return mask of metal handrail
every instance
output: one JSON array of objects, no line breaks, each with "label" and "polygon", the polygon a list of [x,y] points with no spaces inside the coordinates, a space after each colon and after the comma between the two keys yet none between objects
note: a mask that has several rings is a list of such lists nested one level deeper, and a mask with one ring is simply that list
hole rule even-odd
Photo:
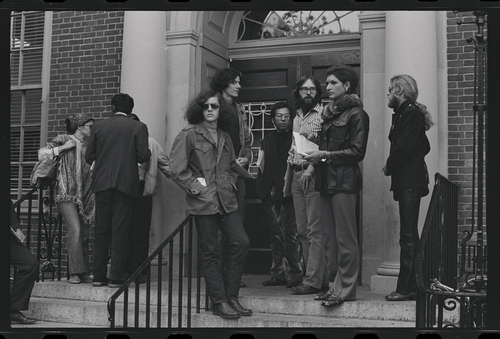
[{"label": "metal handrail", "polygon": [[[179,253],[179,260],[177,290],[178,294],[177,307],[177,327],[181,328],[183,324],[183,312],[184,254],[187,254],[187,295],[186,316],[186,327],[191,328],[191,304],[192,282],[193,254],[193,217],[191,215],[184,219],[181,223],[159,246],[124,283],[109,299],[107,303],[108,314],[111,328],[115,328],[117,319],[116,312],[116,303],[118,298],[123,294],[123,328],[128,328],[129,289],[132,283],[135,283],[134,314],[134,322],[133,327],[139,327],[140,303],[139,275],[146,272],[146,291],[144,309],[145,307],[145,322],[144,327],[151,328],[151,265],[154,259],[158,257],[158,264],[157,273],[158,277],[156,311],[156,327],[160,329],[162,321],[162,255],[165,248],[169,245],[169,259],[167,307],[168,316],[167,323],[168,328],[172,328],[173,308],[173,297],[174,285],[173,276],[174,272],[173,268],[174,264],[174,241],[178,239]],[[201,287],[201,267],[197,264],[196,313],[200,313]],[[188,233],[188,251],[184,253],[184,231],[187,227]],[[196,246],[196,259],[198,256],[198,251]],[[205,309],[207,309],[207,303],[205,303]]]}]

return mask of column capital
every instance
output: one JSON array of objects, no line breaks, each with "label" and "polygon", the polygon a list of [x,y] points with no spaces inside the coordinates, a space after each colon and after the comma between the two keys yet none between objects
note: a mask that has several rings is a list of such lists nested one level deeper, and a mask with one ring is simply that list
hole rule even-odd
[{"label": "column capital", "polygon": [[385,28],[386,15],[386,11],[362,11],[358,16],[359,22],[363,30],[372,29],[381,29]]},{"label": "column capital", "polygon": [[165,35],[167,44],[167,46],[179,45],[192,44],[194,47],[201,36],[200,32],[193,30],[184,30],[182,31],[166,31]]}]

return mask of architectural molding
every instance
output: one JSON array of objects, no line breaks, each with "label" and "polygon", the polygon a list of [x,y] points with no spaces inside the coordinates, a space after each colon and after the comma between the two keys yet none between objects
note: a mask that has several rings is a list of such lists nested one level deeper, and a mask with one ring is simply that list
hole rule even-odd
[{"label": "architectural molding", "polygon": [[167,46],[181,45],[190,44],[197,47],[197,41],[200,39],[201,33],[195,30],[184,30],[182,31],[166,31],[165,35],[166,39]]}]

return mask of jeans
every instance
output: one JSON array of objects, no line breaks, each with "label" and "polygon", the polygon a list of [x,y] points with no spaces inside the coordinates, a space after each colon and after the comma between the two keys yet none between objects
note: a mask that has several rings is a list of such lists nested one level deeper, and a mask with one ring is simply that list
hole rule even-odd
[{"label": "jeans", "polygon": [[271,278],[284,281],[296,281],[300,283],[302,280],[302,272],[299,266],[299,244],[297,238],[297,227],[295,219],[295,211],[292,199],[285,200],[284,202],[275,202],[274,207],[269,197],[263,199],[263,207],[267,223],[269,227],[271,235],[270,245],[272,257],[272,265],[270,273]]},{"label": "jeans", "polygon": [[[249,240],[241,222],[238,212],[231,212],[226,214],[202,215],[194,215],[196,224],[198,236],[198,244],[200,259],[209,295],[213,304],[217,304],[229,300],[237,300],[239,292],[241,278],[248,253],[249,245]],[[218,230],[220,229],[226,240],[223,246],[228,246],[227,257],[224,258],[225,270],[222,270],[218,259],[219,246],[218,239]]]},{"label": "jeans", "polygon": [[328,284],[328,269],[325,254],[325,241],[326,233],[321,221],[320,204],[320,193],[314,189],[314,180],[311,179],[307,189],[303,188],[300,181],[303,171],[295,172],[294,170],[291,189],[295,209],[297,228],[297,237],[301,244],[305,266],[305,271],[303,283],[316,288],[320,288],[322,284]]},{"label": "jeans", "polygon": [[82,217],[79,213],[77,205],[71,202],[59,202],[57,205],[59,211],[62,215],[63,219],[68,230],[67,235],[68,267],[70,274],[89,274],[88,244],[90,225],[85,223]]},{"label": "jeans", "polygon": [[94,265],[93,269],[94,277],[94,281],[106,281],[106,277],[109,247],[111,247],[111,265],[108,277],[112,280],[122,280],[127,258],[127,254],[129,249],[129,231],[131,222],[133,198],[115,189],[109,189],[107,190],[95,193],[96,207],[96,220],[94,242]]},{"label": "jeans", "polygon": [[405,293],[416,292],[415,261],[419,241],[418,228],[418,220],[421,197],[421,190],[413,188],[403,189],[398,190],[397,195],[399,204],[400,222],[400,245],[401,249],[400,256],[400,270],[398,278],[396,293]]},{"label": "jeans", "polygon": [[130,249],[128,253],[128,257],[126,267],[126,273],[133,274],[148,257],[149,249],[149,242],[150,228],[152,216],[152,196],[144,196],[134,200],[132,212],[132,220],[129,233],[129,239]]},{"label": "jeans", "polygon": [[336,270],[333,282],[330,282],[330,286],[329,291],[345,300],[355,300],[356,296],[356,289],[360,266],[359,249],[357,234],[356,211],[356,202],[357,194],[353,193],[338,193],[336,194],[325,194],[321,196],[322,202],[322,210],[321,214],[331,213],[333,216],[333,222],[331,226],[332,233],[331,240],[332,253],[330,259],[330,270]]}]

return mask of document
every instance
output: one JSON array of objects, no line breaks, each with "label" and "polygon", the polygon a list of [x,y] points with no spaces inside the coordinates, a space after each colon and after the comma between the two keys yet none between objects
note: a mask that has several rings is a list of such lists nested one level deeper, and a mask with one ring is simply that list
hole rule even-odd
[{"label": "document", "polygon": [[307,156],[306,152],[308,152],[318,150],[318,145],[317,145],[313,142],[309,140],[305,137],[297,132],[293,132],[293,136],[294,138],[297,151],[297,153],[303,156]]}]

